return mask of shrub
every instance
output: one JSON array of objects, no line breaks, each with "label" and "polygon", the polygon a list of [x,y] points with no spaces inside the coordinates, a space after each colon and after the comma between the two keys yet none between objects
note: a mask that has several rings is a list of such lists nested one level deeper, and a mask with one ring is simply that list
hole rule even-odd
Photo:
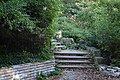
[{"label": "shrub", "polygon": [[116,0],[117,1],[109,1],[105,0],[107,1],[102,0],[101,2],[87,2],[85,3],[86,7],[82,9],[79,13],[78,18],[77,20],[81,23],[79,24],[83,26],[81,27],[85,27],[85,28],[88,32],[90,34],[86,34],[86,38],[85,38],[88,43],[88,45],[94,46],[101,49],[103,53],[105,51],[106,51],[110,53],[111,54],[110,57],[111,61],[113,59],[115,59],[119,57],[116,57],[120,55],[119,52],[120,47],[119,44],[120,46],[119,31],[120,31],[119,27],[119,23],[120,19],[118,17],[120,16],[119,7],[120,5],[119,4],[120,2]]},{"label": "shrub", "polygon": [[[9,56],[12,57],[13,53],[21,53],[22,55],[22,51],[26,51],[32,53],[32,55],[42,55],[43,53],[47,55],[47,54],[51,52],[45,52],[47,51],[45,50],[50,51],[50,39],[53,33],[54,29],[51,25],[54,20],[54,17],[57,16],[57,12],[59,9],[57,5],[59,2],[60,1],[52,0],[4,0],[0,1],[0,51],[3,56],[11,55]],[[23,63],[24,61],[20,60],[22,61],[16,62],[19,63]],[[15,63],[13,62],[9,63],[8,61],[8,65],[9,64]],[[5,66],[7,63],[7,61],[5,60],[6,61]],[[48,59],[48,57],[43,57],[46,58]],[[5,53],[6,55],[3,54]],[[28,56],[27,58],[29,58]],[[3,64],[2,62],[1,64]]]},{"label": "shrub", "polygon": [[[1,41],[0,39],[0,45],[5,46],[5,49],[10,50],[14,52],[15,51],[23,50],[27,50],[31,52],[39,52],[39,49],[42,48],[47,38],[45,37],[52,37],[47,35],[51,35],[52,27],[50,28],[48,28],[52,22],[53,18],[56,16],[57,6],[56,8],[57,1],[51,0],[31,0],[10,0],[5,2],[4,1],[0,2],[0,16],[1,14],[0,21],[0,22],[1,27],[0,32]],[[45,8],[47,9],[44,9]]]},{"label": "shrub", "polygon": [[84,30],[81,29],[83,28],[78,27],[77,23],[74,21],[73,21],[66,17],[61,17],[57,18],[55,22],[54,21],[53,26],[55,26],[56,30],[62,30],[62,36],[65,37],[74,38],[75,42],[78,42],[80,38],[83,38],[85,34]]},{"label": "shrub", "polygon": [[116,61],[113,59],[115,59],[119,60],[120,50],[120,27],[119,29],[120,23],[119,25],[120,19],[119,20],[120,14],[120,1],[116,0],[112,1],[113,0],[107,0],[89,1],[81,1],[75,0],[67,1],[69,2],[62,0],[64,1],[64,5],[66,8],[65,7],[62,14],[58,19],[56,23],[55,23],[57,27],[58,28],[63,30],[63,33],[64,37],[72,37],[78,41],[79,41],[80,37],[81,38],[86,41],[87,45],[89,46],[93,46],[97,48],[101,49],[102,52],[109,52],[110,54],[110,59]]}]

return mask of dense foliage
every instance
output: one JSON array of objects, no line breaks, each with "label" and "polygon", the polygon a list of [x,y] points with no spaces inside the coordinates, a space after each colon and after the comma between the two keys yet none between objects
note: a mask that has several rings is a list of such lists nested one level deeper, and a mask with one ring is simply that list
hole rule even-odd
[{"label": "dense foliage", "polygon": [[113,63],[116,65],[120,66],[120,26],[119,28],[120,24],[120,1],[118,0],[90,0],[92,1],[86,0],[82,0],[84,1],[78,0],[74,0],[66,1],[68,0],[63,0],[63,11],[60,13],[62,13],[54,24],[57,24],[58,29],[64,30],[63,31],[63,36],[66,37],[72,37],[77,41],[81,40],[79,39],[83,39],[85,40],[87,45],[89,46],[93,46],[100,49],[102,52],[103,53],[109,53],[110,55],[110,56],[108,55],[112,63]]},{"label": "dense foliage", "polygon": [[54,21],[53,26],[55,26],[56,30],[62,30],[62,33],[63,37],[70,37],[74,38],[77,43],[81,37],[82,38],[83,38],[86,32],[84,31],[86,30],[81,29],[83,28],[79,26],[78,23],[77,21],[76,23],[77,13],[78,10],[75,9],[75,4],[76,0],[72,0],[68,1],[64,0],[60,0],[63,2],[62,7],[62,11],[60,13],[58,18],[56,18],[55,23]]},{"label": "dense foliage", "polygon": [[[0,52],[1,56],[13,55],[13,53],[16,53],[16,57],[18,52],[21,52],[21,56],[23,52],[26,51],[39,56],[40,57],[42,56],[43,59],[48,59],[50,51],[49,52],[50,46],[50,39],[54,29],[51,26],[51,25],[54,20],[54,18],[57,14],[58,9],[59,11],[59,4],[58,6],[59,0],[55,1],[57,0],[3,0],[1,1],[0,2]],[[6,58],[8,58],[7,56]],[[3,63],[5,63],[4,61]],[[6,54],[8,55],[5,55]],[[14,61],[13,62],[14,64]],[[18,62],[19,64],[19,61]]]},{"label": "dense foliage", "polygon": [[[106,10],[106,15],[104,12],[103,19],[101,19],[105,21],[101,23],[102,25],[103,26],[99,26],[96,31],[97,31],[98,35],[97,33],[97,38],[99,45],[102,49],[102,50],[107,51],[111,54],[110,57],[111,61],[116,65],[120,66],[120,61],[119,63],[120,59],[120,26],[119,28],[120,24],[120,17],[119,19],[120,15],[120,1],[117,0],[113,1],[109,0],[111,1],[105,1],[101,2],[100,6],[102,4],[103,6]],[[103,10],[102,8],[101,11]],[[104,16],[105,14],[105,18]]]},{"label": "dense foliage", "polygon": [[[88,34],[87,34],[86,38],[85,38],[87,42],[91,42],[87,44],[90,46],[94,46],[100,49],[103,53],[105,52],[110,53],[110,56],[108,55],[111,61],[114,62],[115,59],[115,64],[118,65],[119,66],[120,64],[118,59],[119,59],[120,52],[119,48],[120,50],[120,32],[119,34],[120,30],[119,25],[120,25],[119,21],[120,21],[119,17],[120,15],[119,6],[120,8],[120,1],[102,1],[100,2],[86,2],[86,8],[82,11],[81,12],[81,13],[78,18],[78,22],[79,20],[81,25],[82,24],[83,24],[82,27],[86,27],[88,32],[90,33]],[[82,20],[83,23],[81,23]],[[83,11],[83,15],[82,13]],[[117,61],[117,64],[116,63]]]},{"label": "dense foliage", "polygon": [[[39,55],[42,59],[46,58],[47,59],[49,58],[50,46],[50,40],[55,29],[56,30],[62,30],[63,34],[63,37],[73,37],[76,42],[79,42],[80,39],[85,40],[87,46],[93,46],[100,49],[103,53],[109,53],[110,55],[109,57],[111,61],[111,63],[115,63],[113,64],[120,66],[120,17],[120,1],[118,0],[67,0],[1,0],[0,3],[0,53],[1,55],[5,54],[3,58],[8,58],[8,56],[14,53],[18,52],[22,52],[22,54],[26,51],[31,55],[35,54],[36,55]],[[59,9],[59,4],[61,7],[61,11],[58,11]],[[12,61],[13,57],[8,59]],[[28,62],[30,60],[26,59],[28,60],[24,62]],[[59,15],[55,12],[59,12]],[[42,54],[37,54],[35,53],[40,53]],[[8,64],[12,64],[10,63],[8,62]],[[15,58],[18,59],[19,57]],[[55,16],[58,15],[58,17]]]}]

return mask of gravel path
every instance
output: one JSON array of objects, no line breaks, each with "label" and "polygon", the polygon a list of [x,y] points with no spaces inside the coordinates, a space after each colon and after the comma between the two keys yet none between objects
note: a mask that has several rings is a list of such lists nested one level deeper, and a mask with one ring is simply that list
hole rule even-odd
[{"label": "gravel path", "polygon": [[60,71],[62,72],[61,75],[57,76],[53,76],[48,79],[51,80],[120,80],[120,78],[112,77],[113,76],[108,76],[104,74],[99,72],[99,71],[92,69],[87,69],[77,70],[79,69],[75,70],[71,69],[73,70],[68,69],[70,70],[65,69]]}]

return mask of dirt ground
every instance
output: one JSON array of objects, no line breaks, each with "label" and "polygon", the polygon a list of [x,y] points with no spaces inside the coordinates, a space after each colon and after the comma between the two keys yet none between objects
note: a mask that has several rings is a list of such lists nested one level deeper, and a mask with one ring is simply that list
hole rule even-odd
[{"label": "dirt ground", "polygon": [[120,80],[120,78],[109,76],[94,69],[65,69],[61,70],[61,75],[57,76],[53,76],[49,77],[49,79],[47,80]]}]

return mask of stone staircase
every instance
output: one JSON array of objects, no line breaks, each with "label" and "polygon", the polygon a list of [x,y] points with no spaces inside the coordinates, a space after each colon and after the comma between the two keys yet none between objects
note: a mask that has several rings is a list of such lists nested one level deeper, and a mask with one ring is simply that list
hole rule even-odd
[{"label": "stone staircase", "polygon": [[53,39],[52,38],[51,43],[52,48],[50,48],[54,51],[58,51],[66,48],[64,44],[63,46],[60,42],[57,42],[57,40]]},{"label": "stone staircase", "polygon": [[65,49],[64,45],[63,45],[59,42],[55,41],[57,40],[52,40],[52,45],[56,46],[54,48],[53,54],[54,52],[54,57],[58,67],[61,68],[93,68],[92,63],[91,64],[90,60],[91,59],[88,52],[84,51],[75,50],[69,49]]},{"label": "stone staircase", "polygon": [[60,50],[62,51],[58,51],[54,52],[54,56],[56,61],[57,64],[58,62],[58,67],[63,68],[92,68],[92,65],[90,61],[90,57],[88,55],[90,54],[86,52],[82,52],[78,50]]}]

